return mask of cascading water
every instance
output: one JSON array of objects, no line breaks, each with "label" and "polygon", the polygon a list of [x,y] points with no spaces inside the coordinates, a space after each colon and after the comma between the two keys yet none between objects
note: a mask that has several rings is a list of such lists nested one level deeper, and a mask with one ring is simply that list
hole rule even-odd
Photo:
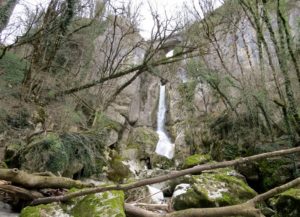
[{"label": "cascading water", "polygon": [[165,120],[166,110],[166,106],[165,97],[166,99],[165,92],[165,85],[161,85],[160,88],[159,103],[157,115],[157,132],[159,136],[159,140],[156,147],[156,153],[163,156],[167,157],[168,159],[172,159],[174,155],[174,153],[175,145],[171,143],[171,142],[165,131]]}]

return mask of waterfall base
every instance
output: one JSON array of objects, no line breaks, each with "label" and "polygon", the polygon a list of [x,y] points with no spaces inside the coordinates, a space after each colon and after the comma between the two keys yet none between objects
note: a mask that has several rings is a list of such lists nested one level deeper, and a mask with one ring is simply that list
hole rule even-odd
[{"label": "waterfall base", "polygon": [[159,136],[159,140],[157,145],[156,148],[155,152],[160,155],[167,157],[168,159],[172,159],[174,157],[175,145],[176,144],[172,144],[170,140],[166,134],[162,131],[157,131],[157,132]]}]

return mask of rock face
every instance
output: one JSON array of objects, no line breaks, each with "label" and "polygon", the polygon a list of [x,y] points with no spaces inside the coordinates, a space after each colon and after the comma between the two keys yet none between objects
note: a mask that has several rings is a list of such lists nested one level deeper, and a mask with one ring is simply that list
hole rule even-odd
[{"label": "rock face", "polygon": [[127,151],[133,149],[136,153],[136,159],[142,159],[151,158],[155,153],[155,148],[158,141],[158,136],[156,132],[153,129],[144,127],[140,127],[136,128],[133,128],[132,131],[129,136],[127,147]]},{"label": "rock face", "polygon": [[174,209],[177,210],[192,208],[217,207],[236,204],[244,202],[249,199],[255,196],[256,192],[247,185],[237,172],[231,169],[221,169],[219,170],[210,172],[199,175],[195,175],[191,176],[189,183],[183,183],[177,186],[176,187],[172,197],[172,204]]},{"label": "rock face", "polygon": [[30,206],[23,209],[19,217],[82,217],[125,217],[124,206],[124,193],[120,191],[107,191],[109,192],[98,193],[94,195],[90,195],[75,199],[71,201],[71,205],[62,205],[55,203],[50,204],[46,205],[40,205],[32,207]]}]

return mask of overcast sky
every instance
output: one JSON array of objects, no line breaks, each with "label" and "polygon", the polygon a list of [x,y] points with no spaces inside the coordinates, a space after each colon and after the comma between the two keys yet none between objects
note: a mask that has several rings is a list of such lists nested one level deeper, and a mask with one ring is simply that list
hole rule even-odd
[{"label": "overcast sky", "polygon": [[[22,26],[19,25],[24,22],[27,18],[28,8],[33,14],[37,6],[46,8],[49,0],[20,0],[18,5],[15,8],[13,13],[9,24],[7,29],[3,31],[1,38],[7,42],[5,43],[9,43],[13,42],[16,36],[21,34]],[[152,5],[153,9],[157,10],[161,17],[165,19],[165,11],[168,17],[173,17],[182,12],[183,4],[186,3],[191,4],[191,2],[204,1],[202,0],[149,0],[149,3]],[[149,8],[148,1],[144,0],[132,0],[135,6],[141,4],[141,9],[140,7],[141,15],[141,20],[139,28],[141,29],[141,34],[144,38],[149,39],[150,37],[150,30],[152,29],[153,23],[150,12]],[[215,1],[216,8],[220,5],[219,0],[212,0]],[[119,2],[125,2],[129,0],[115,0]]]}]

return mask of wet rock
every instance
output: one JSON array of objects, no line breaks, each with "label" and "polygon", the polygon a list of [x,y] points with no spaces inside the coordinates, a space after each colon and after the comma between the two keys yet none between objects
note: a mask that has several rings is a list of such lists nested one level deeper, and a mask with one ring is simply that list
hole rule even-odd
[{"label": "wet rock", "polygon": [[204,173],[200,175],[195,175],[191,176],[188,182],[182,183],[176,187],[172,197],[172,205],[175,210],[179,210],[191,208],[217,207],[238,204],[246,201],[256,195],[256,192],[248,186],[236,171],[231,169],[220,169],[213,171]]}]

